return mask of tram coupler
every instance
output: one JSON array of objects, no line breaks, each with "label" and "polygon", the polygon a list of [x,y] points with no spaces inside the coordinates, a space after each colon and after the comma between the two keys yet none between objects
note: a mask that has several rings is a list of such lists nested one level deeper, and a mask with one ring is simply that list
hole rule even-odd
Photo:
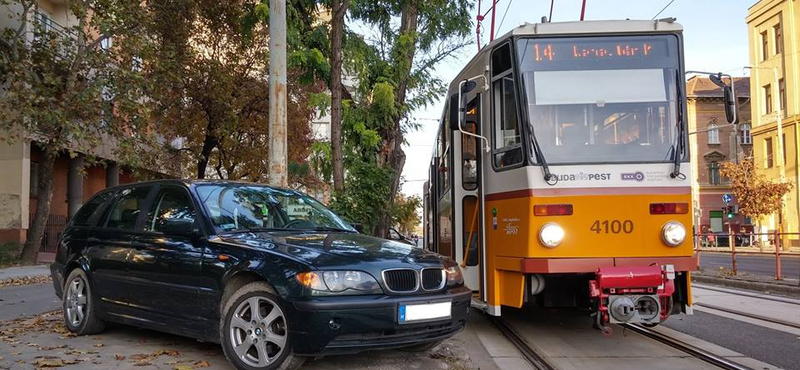
[{"label": "tram coupler", "polygon": [[650,326],[656,325],[667,318],[670,312],[670,301],[675,289],[674,283],[675,275],[674,267],[670,265],[655,265],[640,267],[603,267],[598,269],[594,280],[589,281],[590,294],[596,308],[595,327],[601,330],[605,336],[610,336],[611,331],[610,323],[635,323]]}]

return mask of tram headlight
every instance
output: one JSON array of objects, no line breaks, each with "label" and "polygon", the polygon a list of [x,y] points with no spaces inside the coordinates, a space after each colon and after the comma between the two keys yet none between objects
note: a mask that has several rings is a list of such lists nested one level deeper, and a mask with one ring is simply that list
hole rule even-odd
[{"label": "tram headlight", "polygon": [[662,238],[663,242],[669,246],[674,247],[680,245],[685,240],[686,236],[686,230],[684,226],[679,222],[675,221],[668,221],[662,228]]},{"label": "tram headlight", "polygon": [[554,248],[558,246],[562,241],[565,235],[565,233],[562,227],[555,223],[545,223],[541,228],[539,232],[539,238],[541,243],[546,247],[550,248]]}]

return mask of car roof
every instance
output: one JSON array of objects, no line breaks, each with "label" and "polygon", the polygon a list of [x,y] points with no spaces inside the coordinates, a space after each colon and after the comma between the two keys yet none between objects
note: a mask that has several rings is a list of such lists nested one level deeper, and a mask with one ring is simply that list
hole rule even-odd
[{"label": "car roof", "polygon": [[152,180],[128,183],[104,189],[102,192],[111,191],[137,186],[141,186],[163,184],[180,184],[189,187],[196,185],[225,185],[232,184],[237,185],[260,186],[266,187],[275,190],[296,193],[300,193],[294,189],[272,186],[268,184],[235,180],[211,179],[159,179],[157,180]]}]

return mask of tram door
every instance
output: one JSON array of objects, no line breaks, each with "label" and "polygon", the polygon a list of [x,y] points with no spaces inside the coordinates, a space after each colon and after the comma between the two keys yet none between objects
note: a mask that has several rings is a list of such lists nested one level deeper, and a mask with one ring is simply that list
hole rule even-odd
[{"label": "tram door", "polygon": [[[480,198],[481,194],[481,143],[478,138],[453,131],[453,199],[453,223],[455,232],[453,239],[455,254],[454,258],[459,264],[463,272],[466,284],[475,291],[479,291],[481,286],[481,270],[480,266],[482,254],[482,215]],[[462,130],[480,136],[481,94],[468,94],[470,99],[466,106],[466,120],[462,125]]]}]

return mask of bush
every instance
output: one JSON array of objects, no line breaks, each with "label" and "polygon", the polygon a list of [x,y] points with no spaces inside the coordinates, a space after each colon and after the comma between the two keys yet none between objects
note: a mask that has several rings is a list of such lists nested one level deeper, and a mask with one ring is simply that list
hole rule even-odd
[{"label": "bush", "polygon": [[15,242],[8,242],[4,243],[0,243],[0,266],[9,265],[19,262],[20,248],[20,244]]}]

